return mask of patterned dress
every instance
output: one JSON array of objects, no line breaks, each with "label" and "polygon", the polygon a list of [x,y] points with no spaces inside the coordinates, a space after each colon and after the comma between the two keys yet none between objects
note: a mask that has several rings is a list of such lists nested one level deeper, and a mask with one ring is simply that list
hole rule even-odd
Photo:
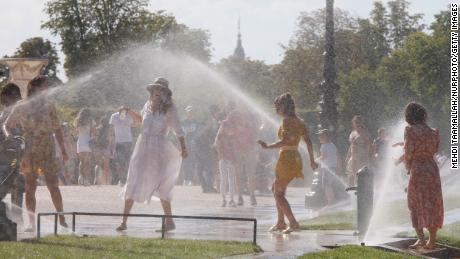
[{"label": "patterned dress", "polygon": [[280,139],[287,138],[288,142],[287,146],[282,147],[279,153],[279,157],[275,167],[276,178],[282,179],[291,180],[295,178],[303,178],[302,163],[302,159],[297,149],[302,136],[308,135],[308,130],[305,124],[301,119],[297,118],[285,118],[282,123],[278,131],[278,138]]},{"label": "patterned dress", "polygon": [[55,106],[42,98],[36,98],[27,102],[21,101],[15,106],[8,118],[5,124],[9,124],[19,126],[22,130],[25,141],[25,149],[21,164],[21,174],[32,173],[39,175],[46,174],[56,174],[60,169],[61,165],[56,155],[54,138],[53,133],[60,128],[60,124]]},{"label": "patterned dress", "polygon": [[410,177],[407,191],[408,205],[410,212],[413,227],[416,229],[427,228],[442,228],[444,212],[441,184],[439,170],[434,158],[435,153],[438,151],[440,140],[438,130],[431,128],[424,124],[418,124],[406,127],[404,135],[404,156],[406,167],[409,171]]}]

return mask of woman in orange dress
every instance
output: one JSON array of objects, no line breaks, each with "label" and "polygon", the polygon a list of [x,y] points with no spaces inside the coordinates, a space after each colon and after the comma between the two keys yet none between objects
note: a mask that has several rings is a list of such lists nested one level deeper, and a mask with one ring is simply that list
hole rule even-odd
[{"label": "woman in orange dress", "polygon": [[[410,125],[406,127],[404,135],[404,159],[405,165],[410,175],[409,183],[407,189],[408,206],[410,213],[412,224],[417,234],[418,240],[409,248],[416,248],[422,246],[427,249],[433,249],[436,242],[436,231],[441,228],[443,224],[444,211],[441,184],[439,170],[434,157],[438,151],[440,140],[438,130],[429,127],[426,123],[427,113],[424,107],[416,103],[410,103],[406,106],[405,113],[405,120]],[[423,228],[427,228],[429,232],[429,239],[426,244],[424,238]]]},{"label": "woman in orange dress", "polygon": [[[318,166],[314,161],[313,149],[308,130],[304,122],[296,115],[294,102],[290,94],[287,93],[280,96],[275,99],[275,107],[278,114],[283,117],[283,121],[278,133],[279,141],[269,145],[263,141],[258,141],[262,148],[267,149],[280,148],[279,158],[276,164],[275,171],[276,177],[272,187],[277,208],[278,216],[276,224],[271,227],[268,231],[281,231],[286,234],[299,230],[300,226],[293,214],[285,195],[288,184],[295,178],[303,178],[302,165],[302,160],[298,149],[299,141],[303,138],[307,146],[309,155],[311,168],[315,170]],[[285,215],[289,221],[289,228],[285,222]]]}]

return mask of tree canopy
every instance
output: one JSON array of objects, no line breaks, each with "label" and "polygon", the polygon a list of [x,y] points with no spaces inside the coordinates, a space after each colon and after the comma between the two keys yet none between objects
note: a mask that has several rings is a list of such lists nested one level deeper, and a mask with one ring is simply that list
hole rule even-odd
[{"label": "tree canopy", "polygon": [[118,52],[137,44],[154,44],[160,48],[177,51],[184,52],[201,60],[208,61],[210,57],[210,49],[209,36],[207,32],[199,29],[190,29],[185,25],[177,23],[174,17],[161,11],[151,12],[147,10],[148,1],[144,0],[56,0],[47,2],[45,10],[49,18],[41,27],[48,29],[55,35],[60,36],[62,49],[66,57],[64,64],[65,71],[70,78],[80,75],[99,62]]}]

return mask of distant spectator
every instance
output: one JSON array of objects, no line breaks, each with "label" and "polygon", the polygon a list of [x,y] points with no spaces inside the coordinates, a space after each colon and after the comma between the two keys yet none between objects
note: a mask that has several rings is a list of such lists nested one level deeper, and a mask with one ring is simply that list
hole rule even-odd
[{"label": "distant spectator", "polygon": [[257,163],[257,141],[259,130],[261,124],[259,118],[243,104],[241,104],[228,114],[227,121],[233,127],[232,131],[234,132],[234,143],[236,151],[236,160],[235,164],[236,168],[236,175],[237,179],[236,182],[238,197],[238,205],[241,206],[244,204],[243,195],[244,186],[247,181],[248,185],[248,190],[252,207],[257,205],[255,194],[255,175]]},{"label": "distant spectator", "polygon": [[220,181],[220,190],[222,197],[222,207],[225,207],[227,204],[226,197],[228,191],[230,200],[228,204],[231,207],[237,207],[234,201],[235,187],[235,149],[232,138],[233,138],[232,133],[227,121],[223,121],[220,127],[215,140],[215,144],[218,154],[219,161]]},{"label": "distant spectator", "polygon": [[361,116],[358,115],[353,117],[352,122],[352,127],[353,129],[349,137],[349,142],[350,144],[347,155],[346,162],[348,178],[348,182],[350,186],[356,186],[356,177],[359,170],[365,166],[369,166],[372,149],[372,143]]},{"label": "distant spectator", "polygon": [[192,106],[187,106],[185,109],[186,118],[181,122],[185,135],[186,145],[189,150],[189,156],[183,161],[181,170],[184,180],[184,184],[190,186],[193,184],[193,181],[198,168],[196,156],[197,150],[196,143],[197,139],[197,135],[201,129],[202,125],[195,117],[195,112]]},{"label": "distant spectator", "polygon": [[79,171],[78,184],[86,186],[91,185],[91,175],[92,171],[91,169],[92,147],[92,140],[94,133],[94,127],[93,122],[91,116],[90,110],[86,108],[82,108],[79,112],[75,121],[75,126],[78,133],[77,146],[77,152],[80,162],[79,167]]},{"label": "distant spectator", "polygon": [[102,116],[95,130],[94,139],[94,153],[96,164],[95,173],[96,171],[95,184],[111,184],[110,159],[113,157],[115,149],[115,139],[113,129],[110,125],[108,116]]},{"label": "distant spectator", "polygon": [[128,108],[124,107],[120,107],[118,112],[111,115],[109,123],[113,128],[115,136],[115,151],[116,171],[113,175],[115,180],[111,182],[117,184],[118,182],[123,185],[126,181],[129,163],[132,151],[132,138],[131,128],[134,122],[132,117],[130,113],[128,113]]},{"label": "distant spectator", "polygon": [[340,166],[340,156],[336,147],[333,142],[332,144],[329,130],[324,129],[319,132],[319,139],[321,144],[320,149],[320,156],[317,158],[321,166],[323,183],[327,204],[331,204],[334,202],[336,194],[336,187],[337,176]]},{"label": "distant spectator", "polygon": [[216,135],[219,127],[219,123],[224,117],[217,106],[213,105],[207,108],[211,116],[212,117],[204,121],[199,132],[196,137],[194,157],[196,157],[198,169],[197,170],[201,186],[204,193],[218,193],[214,186],[218,169],[218,160],[216,151],[213,146]]}]

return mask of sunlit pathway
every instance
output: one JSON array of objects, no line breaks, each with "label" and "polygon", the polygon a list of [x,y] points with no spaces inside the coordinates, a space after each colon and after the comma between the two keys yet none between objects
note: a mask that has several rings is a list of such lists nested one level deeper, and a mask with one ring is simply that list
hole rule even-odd
[{"label": "sunlit pathway", "polygon": [[[173,212],[177,215],[228,216],[258,218],[258,243],[264,250],[264,254],[249,256],[260,258],[285,258],[294,257],[310,251],[316,251],[324,249],[321,245],[333,245],[337,243],[354,241],[350,231],[346,232],[333,231],[334,233],[303,231],[289,235],[271,234],[266,231],[273,224],[276,214],[273,200],[271,196],[258,196],[258,207],[253,207],[246,203],[243,207],[231,208],[222,208],[220,194],[203,194],[199,187],[189,187],[177,186],[174,190]],[[90,187],[66,186],[61,188],[65,204],[65,211],[122,213],[123,202],[119,196],[120,186],[96,186]],[[252,241],[252,223],[246,222],[189,220],[176,220],[177,229],[172,233],[168,234],[166,238],[187,239],[207,239]],[[160,237],[160,234],[155,232],[162,225],[159,219],[131,218],[128,222],[128,230],[123,233],[114,231],[122,219],[113,217],[98,217],[78,216],[76,231],[78,235],[106,235],[110,236],[125,235],[143,237]],[[287,196],[298,218],[305,218],[310,216],[304,206],[304,195],[308,189],[302,188],[289,188]],[[38,212],[49,212],[54,210],[46,187],[39,187],[37,191]],[[161,214],[162,210],[158,202],[153,201],[149,204],[136,204],[132,213],[142,213]],[[42,224],[42,235],[51,234],[53,230],[53,217],[45,218]],[[22,232],[22,226],[19,226],[19,238],[25,238],[34,236]],[[66,229],[59,229],[63,234]],[[70,216],[67,221],[70,225]]]}]

